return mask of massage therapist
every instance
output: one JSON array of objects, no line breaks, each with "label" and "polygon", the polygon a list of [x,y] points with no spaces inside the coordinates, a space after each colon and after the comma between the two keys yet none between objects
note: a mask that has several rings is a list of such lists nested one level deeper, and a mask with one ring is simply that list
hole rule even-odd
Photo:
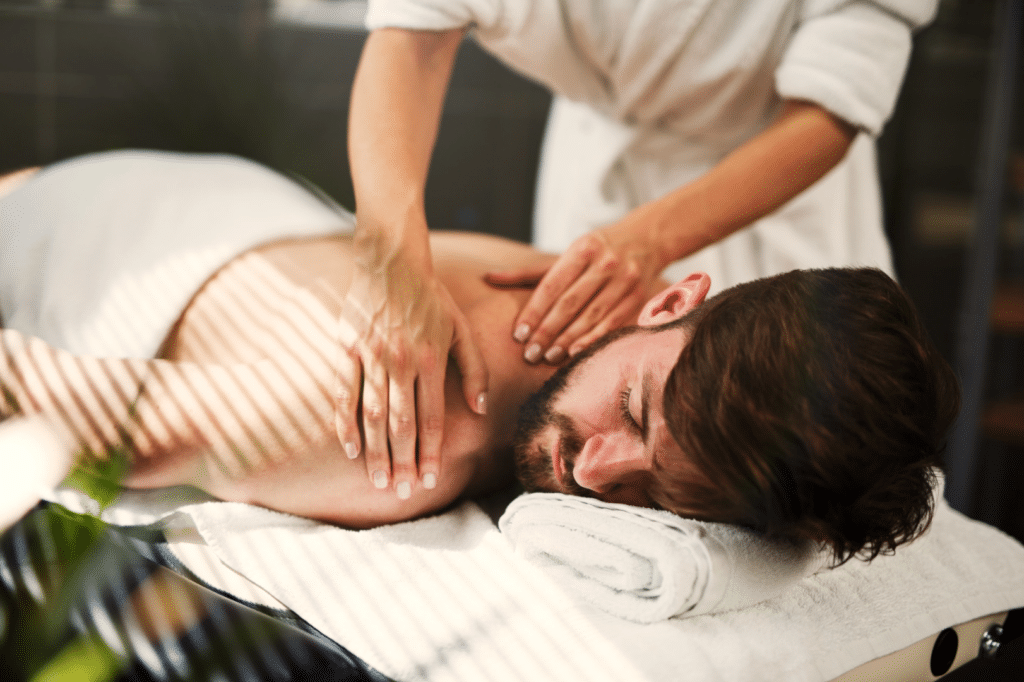
[{"label": "massage therapist", "polygon": [[368,472],[416,465],[420,482],[444,475],[440,454],[444,378],[450,355],[461,374],[464,398],[478,414],[486,411],[487,372],[466,321],[432,270],[424,206],[424,187],[447,86],[459,44],[469,30],[484,49],[555,93],[539,170],[533,243],[562,254],[550,269],[491,273],[492,283],[538,285],[509,332],[522,345],[525,361],[558,363],[633,316],[654,292],[659,274],[671,280],[683,272],[706,271],[717,288],[795,268],[868,264],[893,272],[883,230],[874,141],[893,109],[911,49],[912,32],[933,18],[937,0],[370,0],[367,18],[368,36],[353,85],[348,140],[356,203],[357,274],[343,314],[359,336],[338,345],[337,434],[350,457],[366,456]]}]

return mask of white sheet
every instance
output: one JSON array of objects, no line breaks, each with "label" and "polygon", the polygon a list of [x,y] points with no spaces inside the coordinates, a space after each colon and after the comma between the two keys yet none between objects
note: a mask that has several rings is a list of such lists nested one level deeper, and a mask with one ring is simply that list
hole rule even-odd
[{"label": "white sheet", "polygon": [[0,313],[6,325],[78,354],[106,357],[152,357],[189,299],[213,272],[241,251],[271,240],[352,230],[352,215],[321,201],[297,183],[253,162],[226,155],[192,155],[150,151],[122,151],[87,155],[50,166],[0,201]]},{"label": "white sheet", "polygon": [[241,575],[389,676],[399,680],[648,680],[655,682],[678,678],[682,670],[690,680],[823,682],[876,657],[891,653],[947,627],[987,614],[1024,605],[1024,547],[993,528],[964,517],[940,502],[932,529],[922,539],[868,565],[857,561],[803,579],[778,595],[753,607],[644,625],[611,616],[586,603],[574,601],[548,577],[517,554],[478,505],[467,503],[441,516],[368,531],[350,531],[245,505],[215,502],[186,507],[176,520],[191,519],[212,553],[204,558]]}]

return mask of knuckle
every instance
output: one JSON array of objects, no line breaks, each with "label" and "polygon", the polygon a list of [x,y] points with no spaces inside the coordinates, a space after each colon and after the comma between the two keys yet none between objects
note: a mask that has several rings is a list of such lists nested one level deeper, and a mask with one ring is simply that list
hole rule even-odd
[{"label": "knuckle", "polygon": [[438,363],[437,356],[432,349],[428,347],[423,347],[418,354],[418,365],[422,372],[431,372],[437,367]]},{"label": "knuckle", "polygon": [[382,405],[378,404],[369,404],[364,406],[364,418],[370,425],[379,425],[383,420],[385,415],[385,411]]},{"label": "knuckle", "polygon": [[421,433],[427,438],[434,438],[441,434],[443,430],[444,420],[440,415],[432,414],[425,417],[421,426]]},{"label": "knuckle", "polygon": [[610,254],[603,258],[600,264],[600,269],[602,273],[607,274],[616,272],[621,267],[621,259],[616,255]]},{"label": "knuckle", "polygon": [[396,462],[393,463],[393,477],[396,479],[414,479],[416,476],[416,467],[414,462]]},{"label": "knuckle", "polygon": [[400,340],[396,340],[389,344],[388,353],[391,368],[396,371],[401,372],[407,368],[408,364],[408,352],[406,346]]},{"label": "knuckle", "polygon": [[[575,291],[571,291],[564,294],[553,309],[552,313],[557,316],[571,317],[578,313],[583,306],[585,300],[581,294]],[[549,330],[555,324],[549,319],[542,321],[541,326]]]},{"label": "knuckle", "polygon": [[334,396],[334,401],[337,409],[347,412],[353,411],[358,401],[358,395],[348,387],[340,386],[335,389]]},{"label": "knuckle", "polygon": [[380,337],[375,337],[365,342],[366,354],[374,361],[379,363],[385,357],[385,342]]},{"label": "knuckle", "polygon": [[603,250],[603,244],[594,234],[586,234],[579,240],[579,254],[586,259],[593,259],[599,252]]},{"label": "knuckle", "polygon": [[376,442],[368,442],[365,445],[364,450],[367,467],[378,467],[387,460],[386,453]]},{"label": "knuckle", "polygon": [[397,415],[393,415],[390,421],[390,428],[393,438],[400,441],[405,442],[411,439],[415,436],[416,430],[415,420],[406,414],[401,414]]},{"label": "knuckle", "polygon": [[592,327],[604,318],[608,311],[607,306],[602,303],[596,303],[587,310],[583,318],[584,324],[589,327]]},{"label": "knuckle", "polygon": [[561,283],[553,278],[545,278],[538,286],[536,291],[543,297],[550,299],[556,297],[562,287]]},{"label": "knuckle", "polygon": [[360,358],[360,354],[358,346],[355,342],[341,342],[339,345],[340,352],[343,357],[349,361],[354,363],[358,362]]}]

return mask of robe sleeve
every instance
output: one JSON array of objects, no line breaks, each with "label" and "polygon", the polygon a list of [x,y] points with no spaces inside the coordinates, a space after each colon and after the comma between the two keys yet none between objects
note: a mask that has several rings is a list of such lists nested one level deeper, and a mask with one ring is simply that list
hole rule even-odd
[{"label": "robe sleeve", "polygon": [[841,2],[820,0],[807,3],[799,24],[775,73],[776,90],[781,97],[814,101],[850,123],[874,135],[878,135],[892,113],[909,60],[913,31],[934,18],[937,0],[900,0]]},{"label": "robe sleeve", "polygon": [[445,30],[463,28],[481,28],[486,30],[500,23],[502,13],[500,0],[370,0],[365,19],[365,27],[370,30],[387,27],[421,30]]}]

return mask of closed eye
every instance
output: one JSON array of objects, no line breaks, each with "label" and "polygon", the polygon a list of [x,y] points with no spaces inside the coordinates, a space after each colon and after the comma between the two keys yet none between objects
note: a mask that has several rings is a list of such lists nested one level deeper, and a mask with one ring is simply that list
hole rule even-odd
[{"label": "closed eye", "polygon": [[630,410],[629,404],[631,395],[631,390],[627,388],[620,392],[619,399],[619,406],[621,415],[623,419],[633,430],[642,435],[642,427],[634,418]]}]

